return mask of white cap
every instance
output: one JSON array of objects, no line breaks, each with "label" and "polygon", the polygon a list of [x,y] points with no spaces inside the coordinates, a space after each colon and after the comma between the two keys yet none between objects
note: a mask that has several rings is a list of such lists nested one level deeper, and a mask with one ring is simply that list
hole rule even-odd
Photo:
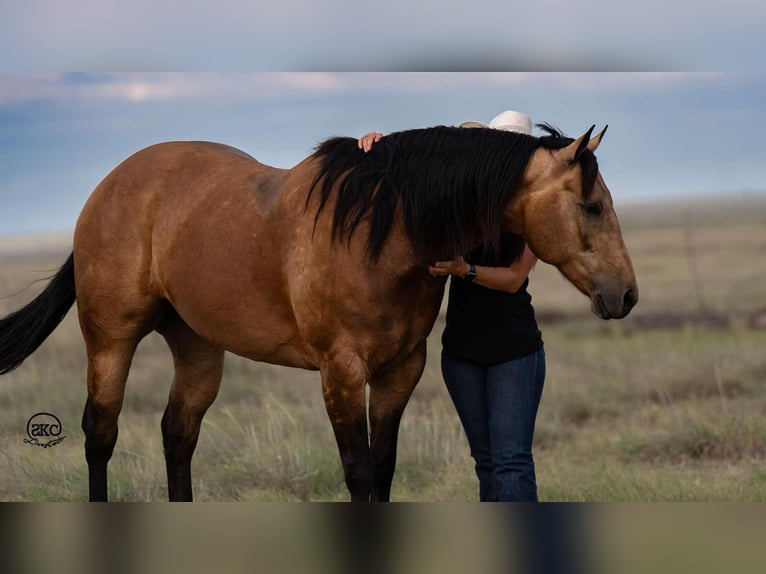
[{"label": "white cap", "polygon": [[530,117],[524,113],[508,110],[501,113],[491,120],[488,126],[480,122],[470,121],[461,123],[459,127],[481,127],[522,133],[527,135],[531,135],[532,127]]}]

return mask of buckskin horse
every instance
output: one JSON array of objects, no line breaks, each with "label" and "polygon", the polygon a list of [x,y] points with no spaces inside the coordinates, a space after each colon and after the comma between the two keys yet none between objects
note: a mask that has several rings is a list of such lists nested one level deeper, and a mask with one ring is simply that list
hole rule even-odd
[{"label": "buckskin horse", "polygon": [[521,234],[538,258],[557,267],[592,303],[592,312],[604,319],[625,317],[638,299],[637,285],[609,192],[599,172],[594,153],[605,131],[591,138],[593,127],[575,141],[544,123],[539,137],[488,129],[439,127],[391,133],[365,155],[352,138],[331,137],[291,170],[269,167],[236,148],[209,142],[167,142],[148,147],[127,158],[100,183],[85,204],[75,228],[72,253],[41,294],[23,308],[0,320],[0,374],[14,369],[44,341],[75,301],[87,352],[87,399],[82,419],[91,500],[107,500],[107,467],[117,439],[118,419],[132,357],[140,340],[154,329],[165,338],[173,355],[175,373],[161,425],[170,500],[192,500],[191,461],[204,415],[218,393],[226,350],[257,361],[320,371],[324,402],[335,434],[348,490],[353,501],[388,501],[394,472],[399,421],[426,362],[426,339],[439,313],[446,279],[428,274],[427,263],[464,254],[481,245],[496,250],[502,233]]}]

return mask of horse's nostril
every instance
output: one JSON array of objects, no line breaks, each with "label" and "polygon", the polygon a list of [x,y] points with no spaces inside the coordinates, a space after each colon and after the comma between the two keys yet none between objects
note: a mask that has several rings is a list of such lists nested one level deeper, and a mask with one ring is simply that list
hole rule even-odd
[{"label": "horse's nostril", "polygon": [[634,306],[637,301],[637,297],[633,289],[628,289],[625,294],[623,301],[623,309],[626,313]]}]

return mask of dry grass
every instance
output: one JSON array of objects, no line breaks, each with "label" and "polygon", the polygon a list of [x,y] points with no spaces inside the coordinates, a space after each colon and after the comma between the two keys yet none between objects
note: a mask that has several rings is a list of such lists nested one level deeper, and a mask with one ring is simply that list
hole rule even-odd
[{"label": "dry grass", "polygon": [[[740,315],[766,307],[766,269],[758,263],[766,245],[766,205],[755,199],[736,208],[668,211],[626,210],[622,217],[626,240],[633,255],[641,292],[639,307],[623,322],[602,322],[588,314],[588,302],[551,269],[541,264],[533,275],[531,290],[541,315],[554,310],[565,315],[563,320],[543,326],[548,360],[548,373],[535,443],[540,495],[544,500],[766,500],[766,355],[766,330],[750,327]],[[332,431],[323,408],[318,374],[254,363],[229,355],[220,396],[205,419],[193,465],[195,494],[198,500],[294,501],[347,499]],[[88,497],[80,418],[85,399],[83,346],[73,312],[52,336],[20,369],[0,379],[0,500],[82,500]],[[403,418],[397,470],[392,495],[395,500],[474,500],[477,488],[467,445],[439,373],[439,326],[429,339],[429,363]],[[159,424],[172,375],[170,357],[159,336],[150,336],[140,345],[129,380],[117,449],[110,467],[110,493],[113,500],[164,500],[166,490]],[[66,252],[46,247],[30,256],[13,249],[0,250],[0,295],[11,294],[59,267]],[[42,450],[23,443],[27,418],[46,409],[62,419],[67,438],[56,448]],[[683,323],[660,329],[643,325],[640,318],[667,312],[688,314],[702,309],[732,318],[727,325]],[[42,285],[36,285],[20,294],[0,300],[2,314],[23,305]]]}]

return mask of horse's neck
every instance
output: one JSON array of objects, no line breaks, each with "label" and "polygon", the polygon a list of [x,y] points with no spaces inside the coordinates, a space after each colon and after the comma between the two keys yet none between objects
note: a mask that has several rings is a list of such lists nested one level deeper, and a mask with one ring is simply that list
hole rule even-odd
[{"label": "horse's neck", "polygon": [[503,221],[501,228],[501,233],[511,233],[524,235],[526,219],[524,214],[526,205],[531,193],[528,187],[521,186],[504,210]]}]

